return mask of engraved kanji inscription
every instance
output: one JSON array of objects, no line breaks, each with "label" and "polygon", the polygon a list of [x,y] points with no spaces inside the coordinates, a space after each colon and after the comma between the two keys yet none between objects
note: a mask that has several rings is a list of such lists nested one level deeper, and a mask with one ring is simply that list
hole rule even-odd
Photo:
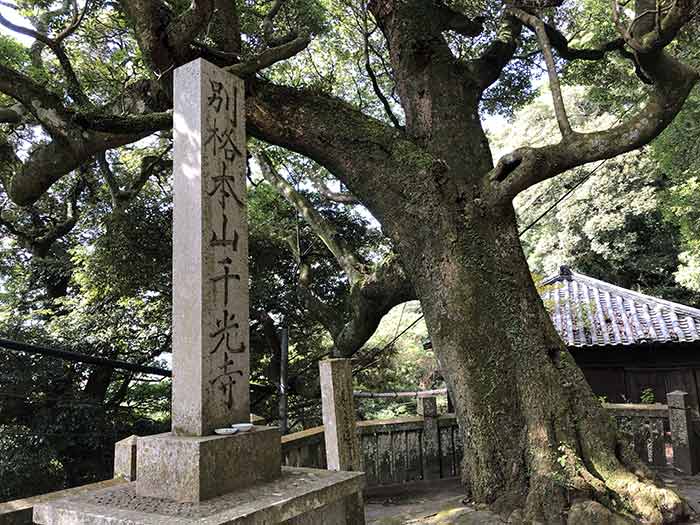
[{"label": "engraved kanji inscription", "polygon": [[228,111],[230,106],[230,99],[228,91],[222,82],[216,81],[211,79],[209,80],[211,92],[207,100],[209,107],[214,109],[218,114],[222,108]]},{"label": "engraved kanji inscription", "polygon": [[212,177],[213,187],[208,193],[210,197],[218,194],[220,198],[219,202],[223,210],[226,208],[226,204],[229,199],[233,199],[237,203],[239,207],[244,207],[244,204],[241,199],[236,193],[234,185],[236,180],[235,176],[229,174],[228,169],[228,164],[225,162],[221,162],[221,175]]},{"label": "engraved kanji inscription", "polygon": [[236,280],[240,281],[240,275],[231,272],[231,265],[233,262],[231,258],[227,257],[217,262],[223,266],[222,273],[209,278],[213,285],[214,296],[217,297],[217,285],[219,282],[223,282],[224,298],[224,306],[228,306],[229,298],[229,284],[231,280]]},{"label": "engraved kanji inscription", "polygon": [[246,207],[246,174],[245,85],[243,80],[202,59],[197,59],[176,69],[173,87],[174,182],[173,319],[173,371],[188,370],[192,373],[173,373],[173,430],[180,435],[211,435],[215,429],[235,423],[249,421],[249,346],[248,233]]},{"label": "engraved kanji inscription", "polygon": [[233,251],[238,251],[239,233],[233,228],[233,238],[229,237],[228,222],[228,217],[224,212],[221,227],[221,236],[219,237],[216,232],[212,231],[211,233],[210,246],[214,247],[217,246],[228,246],[232,247]]},{"label": "engraved kanji inscription", "polygon": [[215,118],[213,121],[208,123],[207,135],[203,146],[209,146],[214,156],[218,156],[223,154],[225,160],[231,162],[237,157],[243,157],[242,153],[235,142],[235,134],[236,132],[235,119],[229,121],[225,127],[220,128]]},{"label": "engraved kanji inscription", "polygon": [[239,324],[235,320],[235,313],[230,313],[228,309],[224,309],[222,319],[216,319],[216,329],[208,335],[211,339],[218,338],[215,346],[210,350],[210,354],[216,353],[223,344],[225,350],[235,353],[241,353],[245,352],[245,344],[242,343],[237,347],[231,345],[236,344],[232,342],[233,336],[232,331],[238,332],[239,328]]},{"label": "engraved kanji inscription", "polygon": [[226,404],[229,409],[233,408],[234,402],[233,387],[236,383],[235,376],[244,377],[243,371],[236,369],[233,356],[230,356],[228,352],[224,352],[224,357],[223,364],[216,368],[221,372],[210,380],[210,384],[213,385],[220,383],[218,387],[225,396],[226,400]]}]

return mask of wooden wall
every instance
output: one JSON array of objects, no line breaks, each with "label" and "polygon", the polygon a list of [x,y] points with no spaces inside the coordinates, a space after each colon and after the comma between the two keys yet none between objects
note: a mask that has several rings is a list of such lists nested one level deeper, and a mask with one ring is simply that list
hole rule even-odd
[{"label": "wooden wall", "polygon": [[664,344],[617,347],[574,348],[569,350],[581,368],[593,391],[600,396],[605,396],[608,401],[614,403],[640,403],[643,390],[650,388],[654,393],[656,403],[666,403],[666,393],[676,390],[682,390],[689,394],[689,403],[697,415],[700,404],[700,343],[668,343]]}]

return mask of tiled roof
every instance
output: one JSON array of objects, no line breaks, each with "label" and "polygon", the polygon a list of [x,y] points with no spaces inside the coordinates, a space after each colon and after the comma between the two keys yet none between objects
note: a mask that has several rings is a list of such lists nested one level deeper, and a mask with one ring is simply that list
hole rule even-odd
[{"label": "tiled roof", "polygon": [[544,280],[542,298],[552,317],[554,324],[567,346],[625,345],[658,342],[687,342],[700,340],[700,310],[625,289],[572,271],[563,265],[559,274]]}]

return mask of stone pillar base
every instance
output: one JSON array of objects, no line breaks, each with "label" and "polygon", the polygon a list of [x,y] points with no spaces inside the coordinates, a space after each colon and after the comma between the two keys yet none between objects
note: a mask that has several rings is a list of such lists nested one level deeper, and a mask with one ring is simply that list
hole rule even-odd
[{"label": "stone pillar base", "polygon": [[136,482],[35,505],[33,519],[39,525],[174,525],[270,525],[274,524],[291,525],[359,525],[364,522],[363,509],[354,507],[357,503],[361,505],[361,492],[364,486],[364,474],[356,472],[337,472],[314,469],[283,467],[281,476],[274,481],[255,484],[239,491],[198,503],[176,503],[157,498],[142,497],[136,494]]},{"label": "stone pillar base", "polygon": [[271,427],[254,427],[253,430],[228,436],[184,437],[168,433],[138,438],[136,495],[144,497],[158,498],[180,502],[200,502],[247,487],[261,481],[269,481],[281,476],[281,444],[279,430]]}]

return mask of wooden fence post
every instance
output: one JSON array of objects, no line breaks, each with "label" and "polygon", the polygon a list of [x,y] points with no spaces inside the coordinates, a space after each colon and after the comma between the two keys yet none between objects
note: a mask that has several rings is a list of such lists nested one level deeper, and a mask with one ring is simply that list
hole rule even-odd
[{"label": "wooden fence post", "polygon": [[423,397],[418,399],[418,404],[417,408],[418,414],[423,417],[424,423],[422,438],[422,458],[423,480],[440,479],[441,475],[439,434],[437,404],[436,397]]},{"label": "wooden fence post", "polygon": [[673,465],[684,473],[690,475],[697,473],[696,446],[696,442],[692,425],[690,409],[687,403],[688,393],[681,391],[675,391],[667,394],[667,401],[669,412],[669,420],[673,449]]},{"label": "wooden fence post", "polygon": [[[327,464],[328,470],[345,471],[360,471],[362,458],[356,423],[353,394],[351,359],[330,359],[319,362],[324,430]],[[359,492],[347,497],[345,501],[347,525],[365,525],[363,495]]]}]

